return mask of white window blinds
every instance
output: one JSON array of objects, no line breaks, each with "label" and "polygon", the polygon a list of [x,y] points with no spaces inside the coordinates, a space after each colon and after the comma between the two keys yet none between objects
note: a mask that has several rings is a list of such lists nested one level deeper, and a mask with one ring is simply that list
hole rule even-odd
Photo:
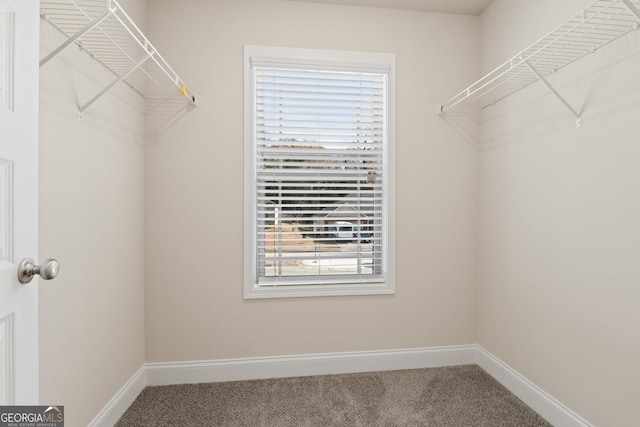
[{"label": "white window blinds", "polygon": [[379,282],[384,281],[385,259],[385,175],[387,74],[380,72],[335,71],[306,67],[254,66],[255,114],[254,118],[256,219],[255,228],[255,262],[258,286]]}]

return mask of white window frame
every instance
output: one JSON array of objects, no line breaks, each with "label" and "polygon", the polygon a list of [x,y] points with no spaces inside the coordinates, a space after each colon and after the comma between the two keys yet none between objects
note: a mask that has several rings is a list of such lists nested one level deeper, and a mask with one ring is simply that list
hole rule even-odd
[{"label": "white window frame", "polygon": [[[360,295],[382,295],[395,294],[395,92],[396,54],[345,51],[255,46],[245,45],[244,50],[244,224],[244,278],[243,294],[245,299]],[[324,69],[364,72],[378,72],[387,74],[387,97],[385,106],[387,113],[385,144],[383,196],[384,200],[383,211],[383,281],[336,284],[327,279],[327,283],[316,283],[274,286],[262,286],[258,284],[256,260],[257,245],[256,230],[257,216],[255,131],[256,133],[256,101],[254,68],[255,64],[294,67],[317,67]]]}]

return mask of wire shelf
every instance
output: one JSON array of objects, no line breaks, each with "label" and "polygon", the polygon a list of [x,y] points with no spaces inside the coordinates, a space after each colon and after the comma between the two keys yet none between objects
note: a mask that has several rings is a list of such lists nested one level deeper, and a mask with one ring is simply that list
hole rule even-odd
[{"label": "wire shelf", "polygon": [[572,112],[580,123],[580,117],[545,79],[549,75],[640,27],[640,0],[598,0],[512,58],[440,106],[437,112],[442,113],[453,110],[483,110],[537,81],[542,81]]},{"label": "wire shelf", "polygon": [[145,98],[145,111],[150,111],[165,102],[181,98],[195,105],[199,102],[197,97],[180,78],[135,24],[116,0],[40,0],[40,16],[65,35],[66,41],[40,60],[40,67],[69,45],[76,44],[109,70],[114,76],[103,89],[78,107],[81,113],[118,83],[123,82],[127,84],[136,92]]}]

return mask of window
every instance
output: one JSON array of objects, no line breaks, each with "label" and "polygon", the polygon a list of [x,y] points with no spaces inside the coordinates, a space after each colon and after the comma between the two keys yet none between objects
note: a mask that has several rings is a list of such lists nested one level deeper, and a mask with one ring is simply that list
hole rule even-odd
[{"label": "window", "polygon": [[393,185],[394,95],[395,55],[385,54],[245,46],[245,298],[335,295],[387,294],[395,292],[394,275]]}]

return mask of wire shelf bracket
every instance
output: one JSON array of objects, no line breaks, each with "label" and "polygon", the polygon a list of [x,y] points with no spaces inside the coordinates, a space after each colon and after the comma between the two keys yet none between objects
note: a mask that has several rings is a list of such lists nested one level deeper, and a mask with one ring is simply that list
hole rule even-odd
[{"label": "wire shelf bracket", "polygon": [[176,98],[184,98],[197,107],[199,99],[180,78],[146,37],[116,0],[40,0],[40,17],[51,24],[67,39],[40,60],[40,68],[69,46],[75,44],[108,69],[113,75],[113,79],[105,85],[103,89],[79,107],[79,117],[90,106],[116,85],[124,81],[136,92],[145,98],[145,110],[148,112],[164,102]]},{"label": "wire shelf bracket", "polygon": [[534,43],[437,108],[437,113],[442,114],[457,110],[464,111],[468,110],[481,111],[489,107],[537,81],[541,82],[575,117],[577,128],[582,125],[581,115],[549,82],[547,77],[570,64],[608,44],[632,31],[640,28],[640,0],[596,0],[592,4]]},{"label": "wire shelf bracket", "polygon": [[529,69],[552,93],[576,118],[576,127],[582,127],[582,120],[581,116],[568,102],[541,74],[528,60],[522,60]]}]

